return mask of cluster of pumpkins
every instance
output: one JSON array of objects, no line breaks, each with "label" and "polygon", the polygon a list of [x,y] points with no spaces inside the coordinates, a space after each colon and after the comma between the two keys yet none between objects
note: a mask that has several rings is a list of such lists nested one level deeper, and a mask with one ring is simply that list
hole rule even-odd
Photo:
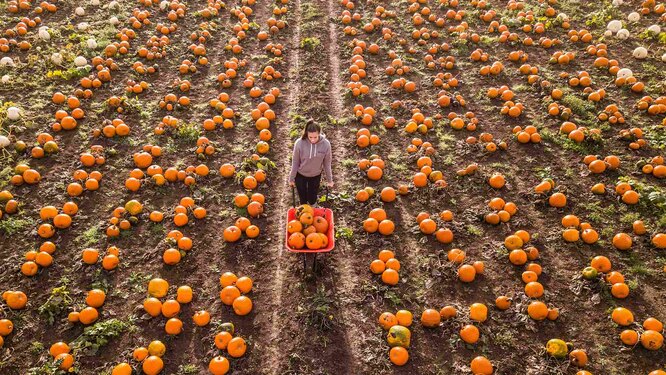
[{"label": "cluster of pumpkins", "polygon": [[129,200],[124,206],[119,206],[114,209],[112,216],[108,221],[110,225],[106,229],[107,238],[112,238],[120,236],[121,231],[129,230],[132,226],[138,224],[139,220],[139,215],[143,213],[144,205],[136,200]]},{"label": "cluster of pumpkins", "polygon": [[246,276],[238,277],[232,272],[226,272],[221,275],[220,280],[221,291],[220,292],[220,298],[223,303],[228,306],[232,306],[234,313],[240,316],[245,316],[251,312],[253,305],[252,300],[245,295],[251,292],[253,285],[253,280],[249,277]]},{"label": "cluster of pumpkins", "polygon": [[401,310],[394,314],[389,312],[385,312],[380,315],[378,319],[379,325],[387,332],[387,342],[391,348],[389,352],[389,358],[394,365],[403,366],[409,360],[409,354],[407,350],[409,348],[411,339],[411,331],[407,328],[411,326],[413,318],[411,312],[405,310]]},{"label": "cluster of pumpkins", "polygon": [[382,282],[387,285],[394,286],[398,284],[399,278],[400,262],[396,259],[393,251],[389,250],[381,250],[378,254],[377,259],[373,260],[370,265],[370,269],[372,273],[377,275],[381,274]]},{"label": "cluster of pumpkins", "polygon": [[[141,364],[141,368],[144,374],[157,374],[161,372],[164,366],[162,358],[166,353],[167,348],[165,344],[159,340],[154,340],[146,347],[141,346],[134,349],[132,356],[133,360]],[[123,362],[116,365],[113,369],[111,375],[129,375],[135,372],[131,364],[127,362]]]},{"label": "cluster of pumpkins", "polygon": [[170,335],[179,335],[183,330],[183,323],[179,316],[181,312],[181,305],[190,303],[193,299],[193,291],[191,287],[184,285],[177,288],[176,299],[168,298],[163,301],[161,299],[166,297],[168,293],[170,285],[166,280],[159,278],[153,278],[148,282],[147,292],[149,296],[143,302],[143,308],[146,313],[152,317],[162,316],[167,319],[164,328],[166,333]]},{"label": "cluster of pumpkins", "polygon": [[[234,336],[234,325],[231,323],[222,323],[221,330],[215,337],[214,342],[216,348],[221,351],[226,351],[228,355],[234,358],[239,358],[243,356],[247,349],[247,345],[244,339],[239,336]],[[211,359],[208,368],[210,373],[214,375],[223,375],[227,373],[231,367],[228,359],[222,355],[218,355]]]},{"label": "cluster of pumpkins", "polygon": [[516,204],[512,202],[505,202],[505,200],[499,197],[495,197],[489,201],[488,206],[492,211],[492,212],[486,214],[484,217],[485,222],[493,225],[497,225],[501,222],[504,223],[508,222],[511,218],[518,210]]},{"label": "cluster of pumpkins", "polygon": [[[545,349],[548,355],[557,359],[562,359],[568,356],[572,365],[581,368],[585,367],[588,363],[588,357],[585,350],[581,349],[573,349],[573,344],[569,342],[566,342],[560,339],[552,339],[547,342]],[[590,374],[589,372],[582,370],[576,373],[578,374],[585,375]]]},{"label": "cluster of pumpkins", "polygon": [[329,229],[329,223],[323,215],[315,214],[314,209],[310,205],[304,204],[295,208],[295,219],[291,220],[287,225],[288,239],[288,244],[291,249],[301,249],[306,248],[312,250],[316,250],[328,247],[328,240],[327,233]]}]

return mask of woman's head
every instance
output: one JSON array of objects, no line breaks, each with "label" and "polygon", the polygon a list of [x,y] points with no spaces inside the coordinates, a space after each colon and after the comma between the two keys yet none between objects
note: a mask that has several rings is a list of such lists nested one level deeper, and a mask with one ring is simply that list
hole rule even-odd
[{"label": "woman's head", "polygon": [[312,143],[316,143],[319,141],[319,137],[321,132],[321,127],[317,124],[311,119],[306,123],[302,137],[303,140],[308,140]]}]

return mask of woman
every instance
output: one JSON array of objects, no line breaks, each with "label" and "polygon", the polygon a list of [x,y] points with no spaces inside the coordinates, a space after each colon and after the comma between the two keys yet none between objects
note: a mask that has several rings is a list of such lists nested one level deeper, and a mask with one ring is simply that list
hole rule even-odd
[{"label": "woman", "polygon": [[295,142],[292,159],[292,166],[289,178],[289,182],[292,187],[296,186],[301,204],[308,204],[312,205],[316,203],[318,199],[318,192],[321,179],[322,169],[324,173],[326,181],[328,187],[333,187],[333,181],[331,167],[332,152],[330,143],[321,131],[321,127],[313,122],[313,120],[309,120],[306,125],[302,137]]}]

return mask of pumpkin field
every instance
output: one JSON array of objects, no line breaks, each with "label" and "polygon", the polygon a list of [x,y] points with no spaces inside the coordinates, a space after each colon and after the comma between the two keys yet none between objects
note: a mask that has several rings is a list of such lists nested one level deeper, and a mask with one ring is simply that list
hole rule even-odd
[{"label": "pumpkin field", "polygon": [[[48,0],[4,0],[0,8],[0,374],[441,374],[666,375],[666,2],[655,0]],[[332,148],[334,186],[325,194],[323,180],[318,205],[332,209],[333,219],[308,206],[299,206],[288,220],[287,211],[295,205],[289,177],[293,147],[309,119],[320,125]],[[317,254],[315,267],[304,266],[305,255],[286,249],[317,250],[328,245],[327,232],[335,238],[333,251]]]}]

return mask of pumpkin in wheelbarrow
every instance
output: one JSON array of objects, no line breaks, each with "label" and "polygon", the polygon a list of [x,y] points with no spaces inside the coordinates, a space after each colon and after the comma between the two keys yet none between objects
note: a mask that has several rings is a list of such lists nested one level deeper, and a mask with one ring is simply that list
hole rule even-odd
[{"label": "pumpkin in wheelbarrow", "polygon": [[306,238],[304,234],[299,232],[295,232],[290,235],[288,239],[288,244],[290,248],[295,249],[302,249],[304,246],[305,248]]},{"label": "pumpkin in wheelbarrow", "polygon": [[320,237],[322,241],[322,243],[321,248],[325,248],[327,247],[329,242],[328,241],[328,237],[323,233],[317,233]]},{"label": "pumpkin in wheelbarrow", "polygon": [[316,216],[314,218],[312,226],[315,228],[318,233],[323,233],[323,234],[327,233],[329,226],[329,224],[325,218],[321,216]]},{"label": "pumpkin in wheelbarrow", "polygon": [[387,341],[390,347],[400,346],[406,348],[410,346],[411,333],[409,329],[403,326],[399,325],[395,325],[390,328],[387,337]]},{"label": "pumpkin in wheelbarrow", "polygon": [[303,225],[308,226],[314,223],[314,214],[309,212],[303,212],[298,216],[299,220]]},{"label": "pumpkin in wheelbarrow", "polygon": [[303,230],[303,226],[301,222],[297,220],[292,220],[288,223],[287,230],[289,234],[292,234],[297,232],[301,232]]},{"label": "pumpkin in wheelbarrow", "polygon": [[306,237],[310,234],[315,233],[317,232],[316,228],[312,225],[306,225],[302,232]]},{"label": "pumpkin in wheelbarrow", "polygon": [[328,240],[326,236],[324,234],[315,232],[316,233],[311,233],[307,235],[306,240],[306,246],[308,249],[315,250],[320,249],[324,247],[328,244]]},{"label": "pumpkin in wheelbarrow", "polygon": [[303,214],[308,213],[311,215],[314,215],[314,208],[308,204],[304,204],[304,205],[297,206],[295,210],[295,215],[297,219],[300,219]]}]

